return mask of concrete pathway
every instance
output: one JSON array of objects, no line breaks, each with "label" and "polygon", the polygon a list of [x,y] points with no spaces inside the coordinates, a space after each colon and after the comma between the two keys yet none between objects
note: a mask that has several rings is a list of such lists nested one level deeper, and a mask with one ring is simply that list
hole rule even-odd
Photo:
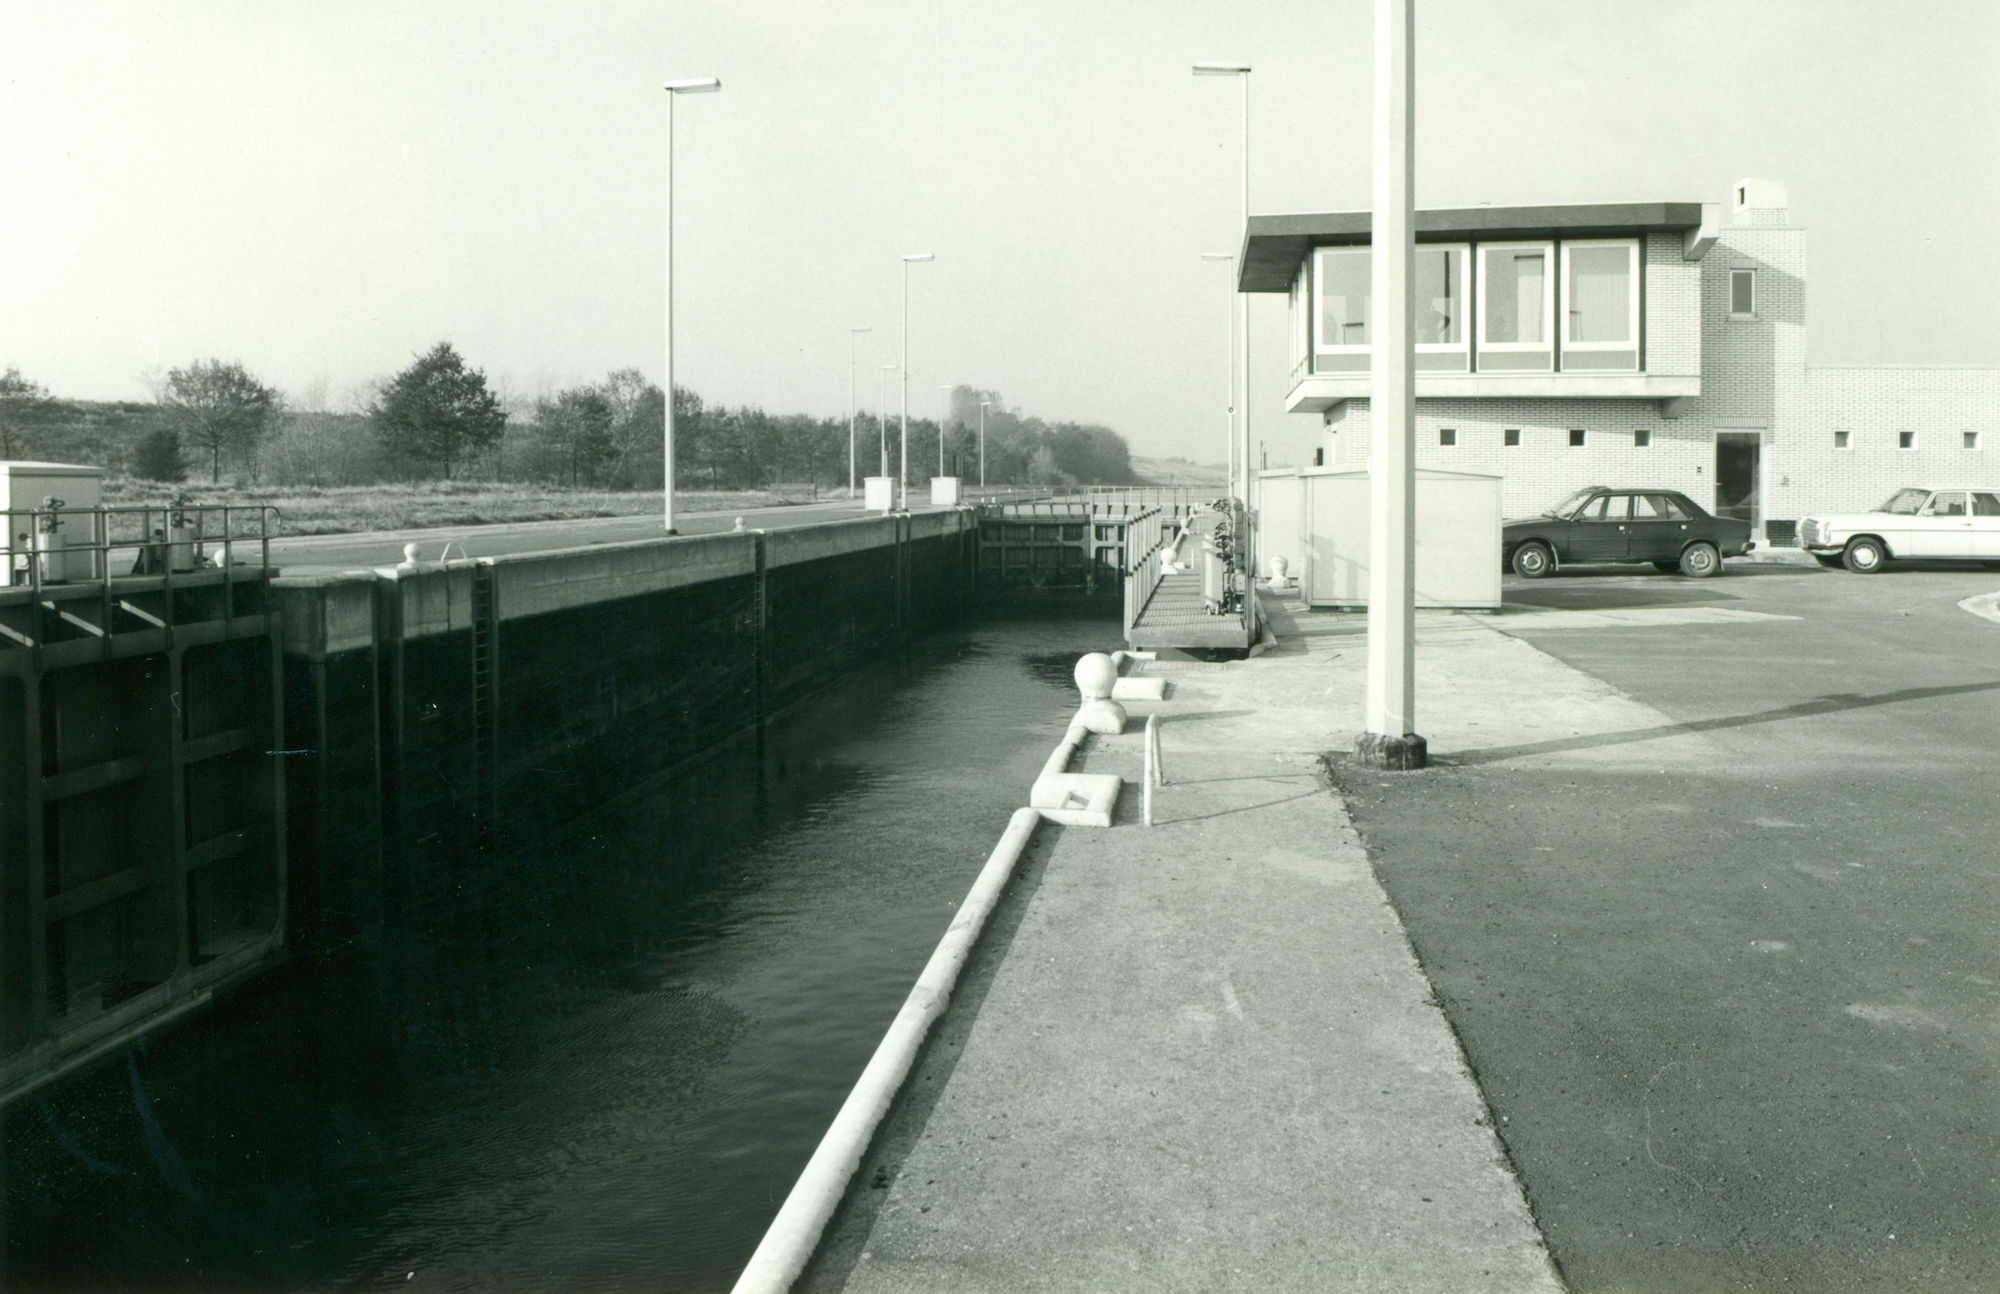
[{"label": "concrete pathway", "polygon": [[[1237,663],[1155,662],[1144,670],[1172,681],[1166,702],[1133,704],[1130,732],[1092,747],[1084,768],[1128,777],[1113,829],[1045,827],[1016,881],[1015,913],[982,947],[948,1018],[919,1064],[801,1289],[893,1291],[1553,1291],[1561,1288],[1458,1047],[1338,801],[1317,773],[1320,752],[1350,750],[1360,722],[1366,622],[1360,616],[1289,614],[1279,605],[1277,650]],[[1653,722],[1650,713],[1473,617],[1423,617],[1419,708],[1447,718],[1448,730],[1425,735],[1458,747],[1559,739]],[[1158,708],[1168,777],[1151,829],[1138,822],[1142,719]]]}]

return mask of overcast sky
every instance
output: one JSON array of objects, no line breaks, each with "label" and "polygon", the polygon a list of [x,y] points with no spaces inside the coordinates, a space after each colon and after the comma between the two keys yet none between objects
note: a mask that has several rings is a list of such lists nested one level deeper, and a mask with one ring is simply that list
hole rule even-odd
[{"label": "overcast sky", "polygon": [[[910,272],[911,409],[934,415],[945,382],[997,389],[1012,408],[1120,429],[1139,453],[1222,459],[1229,272],[1198,257],[1238,245],[1240,93],[1235,81],[1192,77],[1196,60],[1251,62],[1252,211],[1356,210],[1369,204],[1369,0],[993,0],[532,3],[0,0],[0,363],[71,397],[148,399],[147,375],[203,357],[233,359],[295,396],[323,380],[336,403],[445,338],[512,396],[529,396],[635,365],[657,381],[663,370],[665,78],[719,76],[722,93],[679,99],[675,111],[677,380],[713,402],[846,416],[851,325],[873,325],[860,344],[862,407],[875,403],[876,365],[898,357],[903,252],[937,253]],[[1745,175],[1780,180],[1810,237],[1809,349],[1815,361],[1999,364],[2000,4],[1987,0],[1686,0],[1418,0],[1418,202],[1426,206],[1589,201],[1719,201]],[[1255,433],[1280,461],[1313,441],[1317,416],[1283,414],[1284,302],[1278,296],[1253,307]]]}]

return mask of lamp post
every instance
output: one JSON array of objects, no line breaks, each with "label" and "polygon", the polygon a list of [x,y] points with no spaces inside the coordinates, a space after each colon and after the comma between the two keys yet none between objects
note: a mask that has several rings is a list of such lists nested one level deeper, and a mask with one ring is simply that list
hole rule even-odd
[{"label": "lamp post", "polygon": [[1427,764],[1427,741],[1415,731],[1414,629],[1415,489],[1414,466],[1414,119],[1413,0],[1374,0],[1373,195],[1371,230],[1370,565],[1368,580],[1366,727],[1355,748],[1362,763],[1378,768],[1417,769]]},{"label": "lamp post", "polygon": [[[1238,355],[1236,344],[1237,306],[1242,294],[1231,290],[1227,309],[1228,355],[1225,397],[1225,439],[1229,495],[1235,496],[1238,459],[1235,429],[1236,367]],[[1200,253],[1201,260],[1233,266],[1236,259],[1234,253]]]},{"label": "lamp post", "polygon": [[899,457],[898,488],[904,510],[907,511],[908,464],[907,460],[908,440],[907,380],[908,374],[908,302],[909,266],[914,263],[930,262],[935,259],[932,253],[904,254],[901,258],[903,264],[901,386],[901,441]]},{"label": "lamp post", "polygon": [[879,477],[887,478],[887,450],[884,388],[887,372],[897,370],[900,366],[892,362],[880,366],[878,377],[878,405],[877,416],[880,445]]},{"label": "lamp post", "polygon": [[[1242,466],[1242,496],[1247,506],[1249,498],[1249,352],[1247,296],[1239,292],[1237,301],[1238,365],[1235,403],[1239,445],[1234,457]],[[1197,76],[1234,76],[1240,80],[1242,93],[1241,128],[1242,132],[1241,167],[1242,213],[1246,238],[1249,209],[1249,90],[1251,66],[1246,63],[1194,63],[1193,74]]]},{"label": "lamp post", "polygon": [[675,480],[674,442],[673,317],[673,102],[681,94],[713,92],[722,88],[719,79],[710,77],[667,81],[663,87],[668,93],[666,161],[665,306],[665,412],[663,442],[664,530],[669,536],[677,533],[674,522],[673,499]]},{"label": "lamp post", "polygon": [[986,487],[985,423],[986,419],[986,409],[990,407],[992,401],[980,401],[979,439],[979,482],[982,492]]},{"label": "lamp post", "polygon": [[872,326],[850,326],[850,434],[849,442],[850,498],[854,495],[856,488],[856,396],[855,385],[856,379],[855,366],[856,360],[855,349],[859,334],[872,332]]},{"label": "lamp post", "polygon": [[954,389],[953,384],[941,384],[939,388],[944,394],[944,402],[939,424],[939,477],[946,476],[945,432],[951,406],[951,394]]}]

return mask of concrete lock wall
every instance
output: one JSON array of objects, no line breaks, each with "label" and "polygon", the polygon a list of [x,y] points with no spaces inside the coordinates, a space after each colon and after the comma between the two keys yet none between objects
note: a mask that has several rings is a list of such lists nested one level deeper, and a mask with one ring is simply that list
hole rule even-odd
[{"label": "concrete lock wall", "polygon": [[480,851],[509,851],[620,796],[653,784],[829,685],[845,672],[959,616],[970,598],[973,521],[968,511],[880,517],[765,533],[738,532],[273,583],[283,614],[288,762],[294,900],[301,942],[333,946],[361,936],[394,911],[448,901],[465,860]]}]

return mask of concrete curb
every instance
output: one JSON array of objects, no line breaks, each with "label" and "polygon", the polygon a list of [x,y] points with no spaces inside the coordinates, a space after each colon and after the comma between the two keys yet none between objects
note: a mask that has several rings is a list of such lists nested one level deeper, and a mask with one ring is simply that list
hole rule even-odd
[{"label": "concrete curb", "polygon": [[798,1278],[815,1251],[825,1227],[840,1202],[881,1121],[895,1099],[930,1028],[943,1013],[960,972],[1042,816],[1038,809],[1016,809],[1009,824],[906,1000],[734,1286],[732,1294],[784,1294]]}]

